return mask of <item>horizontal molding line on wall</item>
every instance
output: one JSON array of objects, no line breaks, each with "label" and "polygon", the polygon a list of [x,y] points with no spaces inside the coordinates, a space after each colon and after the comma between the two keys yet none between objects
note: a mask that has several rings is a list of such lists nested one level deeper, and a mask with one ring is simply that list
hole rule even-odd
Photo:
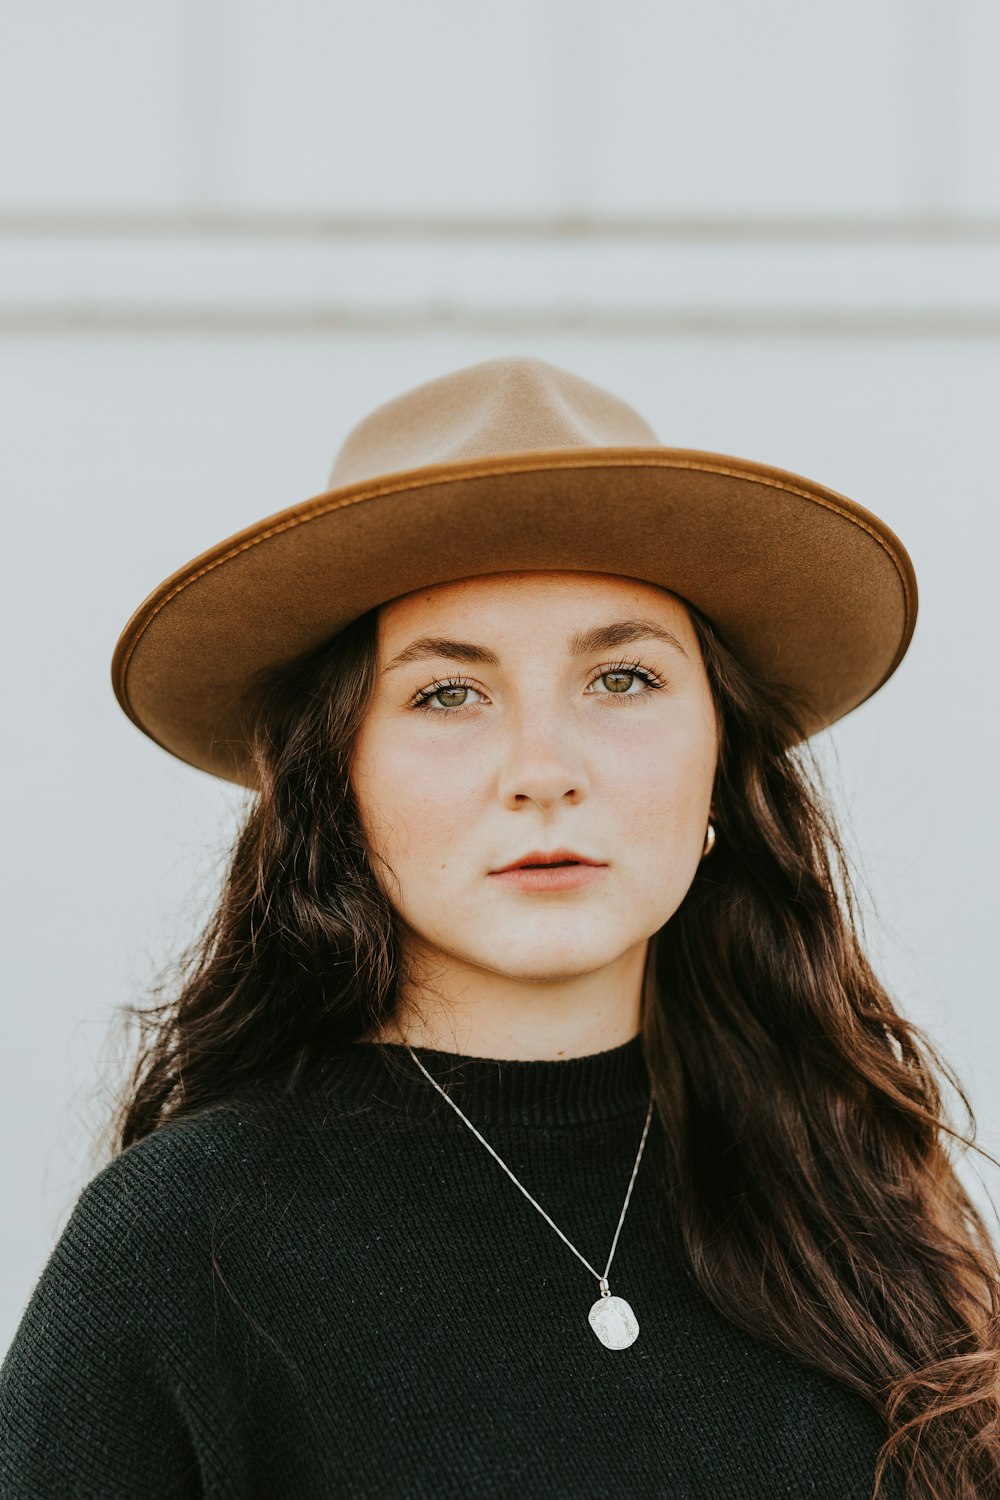
[{"label": "horizontal molding line on wall", "polygon": [[613,238],[545,239],[323,238],[21,233],[0,235],[0,328],[10,331],[182,331],[295,333],[340,331],[408,333],[434,329],[643,334],[679,331],[789,335],[840,334],[994,337],[1000,324],[1000,243],[956,239],[707,241]]},{"label": "horizontal molding line on wall", "polygon": [[109,335],[330,336],[335,334],[409,336],[431,333],[657,337],[673,335],[791,339],[798,338],[953,339],[1000,340],[1000,313],[864,312],[804,310],[792,313],[724,311],[667,312],[655,309],[624,314],[590,309],[561,312],[432,308],[402,310],[341,308],[296,309],[249,307],[244,309],[51,307],[22,310],[0,306],[0,334],[11,336]]},{"label": "horizontal molding line on wall", "polygon": [[483,241],[516,239],[528,241],[625,240],[670,242],[859,242],[938,241],[1000,244],[1000,217],[932,213],[880,215],[702,214],[679,215],[554,213],[550,214],[315,214],[285,211],[159,210],[0,210],[0,236],[145,237],[354,240],[363,239],[401,239]]}]

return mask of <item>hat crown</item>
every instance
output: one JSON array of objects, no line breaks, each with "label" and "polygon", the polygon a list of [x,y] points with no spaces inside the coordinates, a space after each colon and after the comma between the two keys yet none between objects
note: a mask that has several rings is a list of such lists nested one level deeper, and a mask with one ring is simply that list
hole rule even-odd
[{"label": "hat crown", "polygon": [[659,439],[646,421],[622,399],[583,378],[534,356],[504,356],[483,361],[431,380],[375,408],[351,429],[337,453],[329,482],[330,489],[413,468],[527,451],[628,446],[659,446]]}]

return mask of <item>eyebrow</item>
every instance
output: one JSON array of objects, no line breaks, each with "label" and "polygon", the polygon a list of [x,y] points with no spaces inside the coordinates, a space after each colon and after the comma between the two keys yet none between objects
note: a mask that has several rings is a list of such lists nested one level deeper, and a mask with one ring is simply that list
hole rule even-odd
[{"label": "eyebrow", "polygon": [[[659,640],[690,660],[689,653],[671,631],[653,621],[641,618],[632,618],[574,633],[568,640],[568,653],[575,657],[617,648],[642,639],[653,638]],[[499,656],[488,648],[471,643],[433,636],[423,636],[413,641],[389,661],[382,671],[387,673],[407,663],[434,657],[442,657],[466,663],[496,667],[500,666]]]}]

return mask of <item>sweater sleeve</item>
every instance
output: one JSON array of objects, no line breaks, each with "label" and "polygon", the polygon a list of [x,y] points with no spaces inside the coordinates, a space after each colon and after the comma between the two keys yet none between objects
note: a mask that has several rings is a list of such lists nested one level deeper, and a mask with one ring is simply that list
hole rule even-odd
[{"label": "sweater sleeve", "polygon": [[10,1500],[153,1500],[199,1500],[203,1492],[197,1445],[191,1434],[183,1392],[171,1373],[169,1340],[164,1339],[156,1301],[164,1296],[155,1225],[143,1211],[142,1196],[133,1196],[119,1157],[84,1188],[34,1288],[0,1372],[0,1497]]}]

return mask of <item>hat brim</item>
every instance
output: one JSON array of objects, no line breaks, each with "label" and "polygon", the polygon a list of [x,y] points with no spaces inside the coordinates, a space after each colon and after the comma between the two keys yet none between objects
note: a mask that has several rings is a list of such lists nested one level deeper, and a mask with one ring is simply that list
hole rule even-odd
[{"label": "hat brim", "polygon": [[725,455],[679,448],[627,446],[525,452],[407,470],[332,490],[270,515],[203,552],[164,580],[135,610],[118,640],[111,666],[113,689],[122,709],[145,734],[174,756],[219,778],[254,787],[244,733],[248,681],[260,668],[291,662],[373,607],[418,588],[490,572],[560,569],[618,574],[658,584],[700,608],[747,666],[805,696],[811,706],[807,735],[833,723],[870,697],[897,668],[914,634],[918,587],[907,549],[881,519],[848,498],[789,471]]}]

